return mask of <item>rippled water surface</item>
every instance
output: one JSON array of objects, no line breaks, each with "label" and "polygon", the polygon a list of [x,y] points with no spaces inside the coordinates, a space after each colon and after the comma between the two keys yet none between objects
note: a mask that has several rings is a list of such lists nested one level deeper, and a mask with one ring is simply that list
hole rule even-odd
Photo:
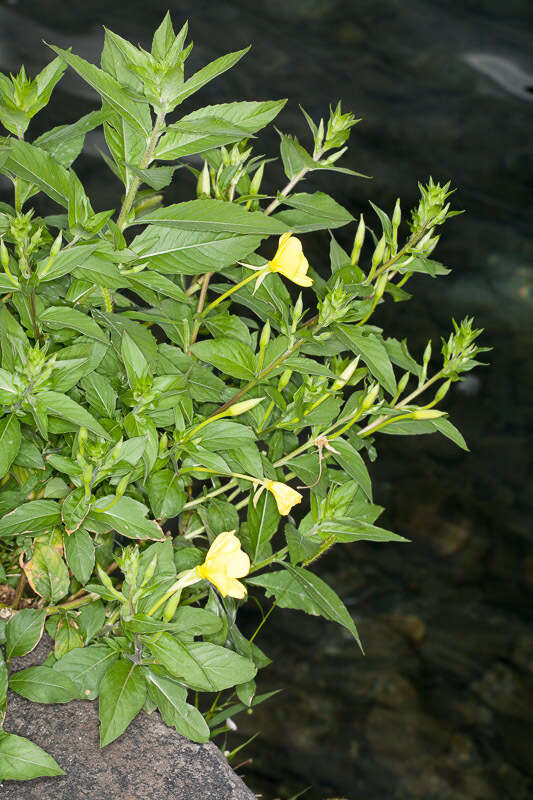
[{"label": "rippled water surface", "polygon": [[[530,629],[533,582],[531,447],[527,437],[531,428],[533,271],[531,229],[533,198],[533,5],[527,0],[461,0],[303,0],[166,2],[130,0],[127,13],[107,1],[21,0],[0,5],[0,69],[14,71],[22,60],[32,73],[49,58],[41,39],[67,46],[95,61],[102,38],[101,23],[144,45],[169,3],[177,23],[188,16],[194,41],[193,66],[252,42],[255,47],[240,67],[203,89],[202,101],[288,97],[289,103],[277,122],[282,129],[306,137],[298,102],[316,117],[337,99],[364,119],[354,132],[346,165],[374,176],[370,182],[340,176],[312,179],[307,186],[330,191],[355,214],[369,211],[368,198],[389,210],[399,194],[405,209],[416,200],[417,180],[450,180],[459,188],[453,201],[468,212],[448,223],[437,256],[454,270],[448,278],[411,280],[412,302],[383,309],[377,321],[419,353],[429,336],[436,345],[454,318],[473,312],[493,348],[490,365],[451,392],[447,406],[472,447],[470,455],[435,437],[381,437],[379,460],[372,465],[377,502],[387,507],[385,524],[412,540],[407,546],[360,544],[331,553],[317,568],[334,584],[356,618],[367,653],[363,658],[339,628],[295,612],[278,611],[276,623],[262,632],[260,643],[275,660],[263,676],[263,688],[285,687],[284,693],[240,721],[232,746],[259,729],[261,735],[243,751],[241,772],[255,792],[284,799],[312,783],[306,798],[344,797],[353,800],[526,800],[533,795],[531,745],[533,713],[533,634]],[[82,115],[96,100],[73,75],[67,77],[46,117],[38,116],[34,133]],[[93,156],[101,141],[90,137],[78,171],[101,209],[115,204],[119,192]],[[314,264],[327,259],[326,235],[311,244]],[[277,154],[276,134],[263,138],[264,153]],[[187,196],[191,187],[178,184],[169,191],[175,200]],[[338,239],[348,247],[352,231],[339,231]]]}]

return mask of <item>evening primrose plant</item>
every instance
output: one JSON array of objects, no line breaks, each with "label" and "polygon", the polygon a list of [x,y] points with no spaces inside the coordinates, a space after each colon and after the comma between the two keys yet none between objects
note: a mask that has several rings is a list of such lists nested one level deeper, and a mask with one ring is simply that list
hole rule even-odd
[{"label": "evening primrose plant", "polygon": [[[102,747],[119,737],[138,713],[158,710],[168,726],[201,743],[233,726],[229,718],[266,698],[256,692],[256,673],[270,662],[256,636],[275,605],[337,621],[359,644],[356,623],[337,594],[315,571],[319,557],[337,543],[399,541],[403,538],[376,525],[383,508],[374,503],[368,464],[376,458],[380,436],[441,433],[465,449],[464,439],[439,407],[452,383],[477,364],[479,330],[464,319],[443,342],[440,362],[428,345],[419,360],[379,326],[379,305],[407,300],[406,283],[419,274],[438,277],[449,271],[432,258],[444,222],[452,216],[449,186],[430,181],[420,187],[420,202],[405,221],[398,201],[390,217],[377,206],[370,226],[323,192],[299,186],[310,173],[359,174],[339,165],[356,119],[337,105],[318,123],[303,111],[311,132],[311,148],[281,132],[281,160],[287,183],[276,193],[269,192],[275,169],[256,142],[257,133],[277,117],[286,100],[214,104],[183,114],[180,104],[243,58],[245,50],[224,55],[193,74],[187,72],[187,24],[176,34],[168,14],[154,35],[150,53],[107,30],[99,67],[51,44],[56,56],[39,75],[0,76],[1,170],[13,185],[12,202],[0,204],[0,585],[0,722],[9,711],[7,689],[42,704],[98,698]],[[68,67],[100,94],[102,107],[32,139],[27,130]],[[104,137],[102,157],[123,196],[117,208],[96,211],[72,165],[82,151],[86,134],[99,128]],[[0,730],[0,780],[20,780],[61,773],[61,768],[37,743]],[[12,662],[36,647],[45,630],[54,646],[44,665],[20,670]],[[307,233],[326,230],[330,258],[308,260]],[[240,628],[239,609],[251,596],[265,608],[255,627]],[[165,188],[178,179],[193,198],[176,204],[165,203]],[[345,225],[354,240],[349,253],[338,243],[332,231]]]}]

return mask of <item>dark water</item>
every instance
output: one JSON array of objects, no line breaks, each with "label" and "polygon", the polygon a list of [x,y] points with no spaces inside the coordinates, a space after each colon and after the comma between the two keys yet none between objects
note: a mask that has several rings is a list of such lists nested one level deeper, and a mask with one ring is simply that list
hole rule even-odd
[{"label": "dark water", "polygon": [[[368,198],[389,210],[399,194],[405,209],[416,201],[417,180],[451,180],[458,188],[454,202],[468,213],[449,222],[437,256],[455,271],[445,280],[411,280],[412,302],[381,310],[378,322],[419,352],[429,336],[436,346],[451,320],[472,312],[492,347],[491,364],[448,395],[447,406],[473,451],[469,455],[434,437],[379,438],[380,459],[372,465],[377,502],[387,507],[385,524],[413,540],[406,546],[361,544],[331,553],[318,567],[346,600],[359,625],[367,656],[362,657],[340,630],[320,620],[281,610],[259,641],[275,661],[263,675],[262,688],[285,687],[284,694],[240,720],[231,747],[258,730],[261,735],[242,752],[242,773],[254,791],[266,798],[285,798],[311,784],[307,800],[340,797],[352,800],[525,800],[532,797],[533,637],[530,626],[533,589],[532,478],[528,440],[532,420],[533,200],[533,6],[529,0],[461,0],[274,0],[263,2],[170,2],[176,24],[189,17],[194,41],[193,66],[252,42],[255,48],[242,65],[202,91],[203,103],[288,96],[289,104],[278,121],[282,129],[306,137],[298,102],[316,117],[338,98],[364,120],[354,131],[346,165],[373,176],[371,183],[338,176],[310,180],[307,187],[328,190],[355,214],[368,209]],[[106,1],[25,0],[0,6],[0,67],[15,70],[22,60],[33,73],[48,57],[40,38],[67,46],[95,61],[101,40],[101,23],[144,45],[171,0],[129,1],[127,13]],[[36,118],[34,133],[85,114],[94,99],[73,76],[67,79],[47,115]],[[115,203],[119,191],[88,152],[78,171],[101,209]],[[327,236],[313,242],[313,264],[327,257]],[[265,153],[277,154],[275,134],[261,141]],[[176,186],[174,198],[186,197],[189,187]],[[339,231],[339,240],[348,247],[350,232]]]}]

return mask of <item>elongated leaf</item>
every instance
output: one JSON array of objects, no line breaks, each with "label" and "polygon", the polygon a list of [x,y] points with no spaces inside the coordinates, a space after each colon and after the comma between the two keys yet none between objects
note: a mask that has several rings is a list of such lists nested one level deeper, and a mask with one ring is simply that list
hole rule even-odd
[{"label": "elongated leaf", "polygon": [[334,591],[319,577],[307,570],[290,564],[285,564],[286,569],[247,579],[247,583],[264,587],[268,596],[275,596],[280,607],[301,610],[313,615],[320,615],[345,627],[353,636],[362,649],[357,630],[352,618],[342,601]]},{"label": "elongated leaf", "polygon": [[[81,245],[60,251],[49,267],[49,258],[42,259],[37,265],[37,276],[42,283],[57,279],[70,272],[78,266],[83,265],[86,260],[94,251],[99,246],[96,243],[87,245]],[[67,308],[54,307],[50,307],[43,313],[46,321],[47,312],[52,327],[54,320],[54,313],[57,319],[58,311],[62,311],[66,317],[69,311],[71,312],[70,319],[78,319],[83,316],[89,325],[94,321],[85,315]],[[100,330],[98,338],[101,341],[102,334]],[[61,327],[71,327],[71,325],[64,325]],[[72,318],[72,314],[80,316]],[[80,330],[76,326],[74,330]]]},{"label": "elongated leaf", "polygon": [[148,680],[150,697],[157,705],[165,723],[174,728],[180,733],[193,741],[204,743],[209,741],[209,727],[200,711],[186,702],[187,693],[184,687],[172,680],[159,675],[148,669],[146,675]]},{"label": "elongated leaf", "polygon": [[450,421],[450,420],[444,417],[440,417],[430,421],[433,427],[439,432],[448,438],[463,450],[469,451],[468,445],[460,432]]},{"label": "elongated leaf", "polygon": [[321,520],[316,527],[317,532],[324,538],[334,535],[339,542],[349,542],[362,540],[379,542],[398,541],[408,541],[404,537],[366,522],[347,518],[338,517],[333,520]]},{"label": "elongated leaf", "polygon": [[300,193],[283,198],[283,203],[295,210],[283,211],[275,215],[278,220],[286,224],[291,231],[301,232],[342,227],[355,219],[350,213],[327,194],[320,192],[315,192],[314,194]]},{"label": "elongated leaf", "polygon": [[272,552],[269,543],[276,532],[279,524],[280,516],[275,500],[270,492],[263,492],[255,507],[252,495],[249,502],[247,519],[248,523],[248,537],[250,544],[249,554],[253,564],[269,556]]},{"label": "elongated leaf", "polygon": [[234,233],[251,234],[278,235],[288,231],[287,226],[281,221],[265,215],[259,212],[248,212],[240,206],[235,204],[213,199],[198,199],[161,208],[142,218],[143,223],[162,225],[192,231],[212,231],[218,233],[226,231]]},{"label": "elongated leaf", "polygon": [[198,231],[184,230],[156,225],[150,225],[131,242],[131,249],[138,253],[142,260],[147,260],[153,268],[163,273],[195,275],[214,270],[220,270],[244,259],[257,248],[267,234],[253,235],[238,235],[230,232]]},{"label": "elongated leaf", "polygon": [[104,747],[122,734],[142,708],[146,699],[147,689],[146,682],[141,669],[128,660],[120,659],[110,666],[101,680],[99,690],[100,746]]},{"label": "elongated leaf", "polygon": [[34,702],[45,703],[66,703],[78,697],[79,691],[75,683],[65,674],[47,666],[35,666],[13,673],[9,679],[9,687],[18,694]]},{"label": "elongated leaf", "polygon": [[65,554],[68,565],[79,582],[83,585],[87,583],[93,571],[95,563],[95,550],[92,538],[86,529],[78,529],[71,534],[64,537]]},{"label": "elongated leaf", "polygon": [[67,676],[76,686],[78,690],[77,698],[91,700],[97,698],[100,681],[109,668],[118,659],[118,654],[113,650],[103,645],[94,644],[87,647],[73,649],[53,664],[53,670]]},{"label": "elongated leaf", "polygon": [[67,568],[63,560],[55,550],[47,545],[37,542],[31,559],[23,566],[26,576],[33,590],[48,603],[56,603],[68,593],[70,581]]},{"label": "elongated leaf", "polygon": [[38,398],[42,405],[50,416],[54,416],[72,423],[76,426],[80,427],[82,426],[105,439],[111,438],[107,432],[88,411],[65,394],[52,391],[44,391],[39,393]]},{"label": "elongated leaf", "polygon": [[57,126],[38,137],[33,143],[47,152],[65,167],[69,167],[79,155],[82,150],[86,134],[104,122],[108,117],[110,112],[106,109],[98,111],[93,111],[71,124]]},{"label": "elongated leaf", "polygon": [[113,417],[115,410],[117,395],[111,383],[106,377],[94,372],[82,379],[81,384],[84,391],[87,402],[102,416]]},{"label": "elongated leaf", "polygon": [[279,101],[226,103],[209,106],[199,109],[184,117],[177,123],[168,127],[166,132],[159,142],[155,157],[169,160],[215,148],[237,141],[255,133],[274,119],[286,103],[285,99]]},{"label": "elongated leaf", "polygon": [[33,650],[40,640],[42,636],[46,616],[46,612],[33,609],[23,609],[10,618],[6,626],[6,656],[7,660],[25,655]]},{"label": "elongated leaf", "polygon": [[187,644],[179,641],[165,631],[155,642],[150,641],[149,646],[156,660],[164,666],[171,674],[184,680],[191,688],[202,691],[220,691],[251,679],[255,676],[257,670],[253,662],[223,647],[203,642]]},{"label": "elongated leaf", "polygon": [[60,330],[65,328],[74,330],[92,339],[107,344],[109,339],[93,319],[84,313],[68,307],[58,306],[50,306],[40,314],[39,319],[45,326],[51,330]]},{"label": "elongated leaf", "polygon": [[17,417],[13,414],[0,420],[0,478],[4,477],[18,453],[21,442],[21,435],[20,424]]},{"label": "elongated leaf", "polygon": [[206,84],[235,65],[248,51],[250,47],[241,50],[227,54],[211,62],[196,73],[186,81],[176,95],[172,96],[172,108],[173,108]]},{"label": "elongated leaf", "polygon": [[38,746],[26,738],[0,730],[0,780],[28,780],[46,776],[51,777],[65,774],[54,759]]},{"label": "elongated leaf", "polygon": [[396,391],[396,381],[390,359],[383,342],[374,333],[365,333],[356,327],[340,324],[336,329],[339,336],[356,355],[360,355],[370,371],[390,394],[394,395]]},{"label": "elongated leaf", "polygon": [[57,502],[50,500],[36,500],[25,503],[6,515],[0,519],[0,538],[6,538],[24,533],[38,533],[50,529],[61,522],[60,507]]},{"label": "elongated leaf", "polygon": [[85,525],[91,530],[91,519],[100,525],[107,525],[122,535],[134,539],[148,539],[161,540],[164,535],[162,529],[154,520],[146,519],[147,507],[130,497],[124,496],[117,498],[112,494],[98,499],[87,518]]},{"label": "elongated leaf", "polygon": [[214,340],[208,340],[195,343],[192,349],[193,353],[201,360],[210,363],[228,375],[245,380],[249,380],[254,377],[255,359],[252,349],[238,340],[224,337]]},{"label": "elongated leaf", "polygon": [[123,118],[146,134],[150,135],[150,128],[146,126],[144,111],[144,104],[138,102],[129,96],[112,76],[80,57],[66,50],[50,45],[52,49],[72,67],[85,81],[91,85],[110,106]]},{"label": "elongated leaf", "polygon": [[372,486],[371,479],[363,459],[359,453],[347,441],[337,438],[334,445],[335,452],[331,453],[333,457],[337,462],[361,487],[368,498],[372,501]]},{"label": "elongated leaf", "polygon": [[9,146],[9,156],[6,167],[16,175],[37,186],[39,190],[43,191],[56,202],[64,207],[68,207],[71,182],[71,177],[68,171],[57,161],[44,151],[26,142],[11,138]]}]

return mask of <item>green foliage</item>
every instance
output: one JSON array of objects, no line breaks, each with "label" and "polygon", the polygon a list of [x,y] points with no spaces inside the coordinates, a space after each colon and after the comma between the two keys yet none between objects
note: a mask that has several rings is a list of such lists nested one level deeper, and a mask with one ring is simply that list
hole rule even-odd
[{"label": "green foliage", "polygon": [[[158,709],[167,725],[200,743],[229,728],[231,716],[270,697],[256,693],[256,674],[270,662],[254,640],[266,617],[248,639],[237,627],[238,611],[248,592],[274,598],[274,605],[324,617],[343,626],[360,646],[356,624],[338,594],[309,568],[330,546],[358,541],[403,542],[403,537],[375,525],[383,509],[374,503],[369,463],[377,456],[378,434],[405,435],[439,432],[464,449],[464,439],[438,406],[453,382],[477,364],[479,332],[467,318],[443,341],[440,365],[432,355],[430,343],[417,359],[400,340],[386,336],[372,318],[382,302],[408,300],[404,285],[414,275],[442,276],[450,272],[431,257],[450,211],[449,188],[430,180],[405,226],[398,200],[391,216],[372,204],[381,232],[375,233],[323,191],[294,191],[311,171],[364,176],[338,165],[357,120],[338,105],[316,124],[304,110],[313,140],[310,150],[289,134],[281,133],[280,156],[288,184],[273,197],[260,193],[269,158],[254,153],[256,134],[278,116],[286,100],[213,104],[181,116],[179,104],[239,61],[247,50],[227,54],[187,77],[187,25],[175,34],[169,14],[155,33],[150,53],[107,31],[100,65],[91,64],[70,51],[52,47],[57,56],[36,78],[0,76],[0,121],[8,132],[0,144],[0,169],[14,185],[13,203],[0,208],[0,581],[19,573],[15,603],[4,609],[0,637],[0,721],[6,712],[7,687],[40,704],[98,698],[102,747],[119,737],[141,709]],[[32,117],[45,106],[67,66],[75,70],[101,97],[102,109],[26,140]],[[101,125],[108,149],[102,156],[123,192],[120,208],[96,212],[72,166],[83,149],[85,134]],[[0,730],[0,781],[62,774],[61,768],[34,743]],[[290,234],[354,226],[354,245],[348,254],[330,233],[330,265],[308,265],[304,243]],[[45,664],[13,672],[11,661],[32,651],[46,629],[55,646]],[[191,186],[191,200],[165,205],[163,189],[178,178]],[[30,202],[37,194],[50,215],[40,218]],[[202,156],[202,169],[191,167],[190,156]]]}]

